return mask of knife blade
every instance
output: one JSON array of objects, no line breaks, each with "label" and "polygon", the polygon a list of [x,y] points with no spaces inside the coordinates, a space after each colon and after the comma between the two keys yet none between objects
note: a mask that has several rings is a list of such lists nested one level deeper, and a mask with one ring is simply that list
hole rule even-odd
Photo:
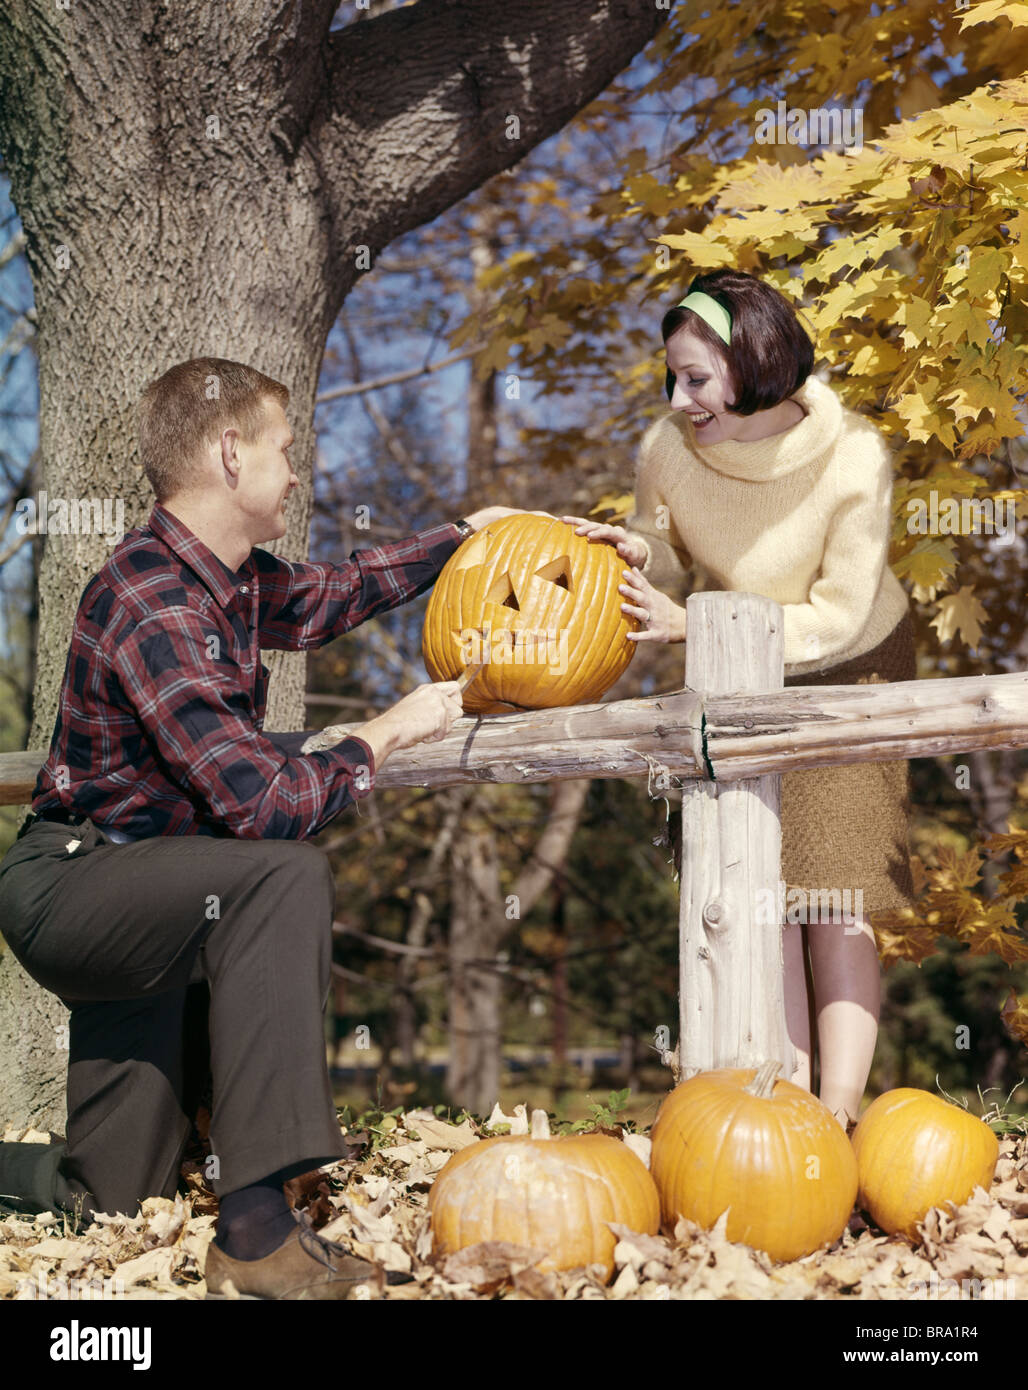
[{"label": "knife blade", "polygon": [[477,676],[488,664],[488,656],[474,663],[469,663],[458,678],[457,682],[459,690],[463,693],[471,684]]}]

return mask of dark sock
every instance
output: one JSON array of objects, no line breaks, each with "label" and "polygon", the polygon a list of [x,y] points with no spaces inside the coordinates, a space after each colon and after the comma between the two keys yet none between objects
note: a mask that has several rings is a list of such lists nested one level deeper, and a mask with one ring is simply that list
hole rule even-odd
[{"label": "dark sock", "polygon": [[291,1170],[285,1169],[271,1174],[257,1182],[222,1196],[219,1202],[219,1215],[214,1243],[230,1258],[240,1260],[254,1260],[262,1258],[280,1247],[296,1227],[296,1221],[286,1200],[282,1185],[286,1176],[293,1176]]}]

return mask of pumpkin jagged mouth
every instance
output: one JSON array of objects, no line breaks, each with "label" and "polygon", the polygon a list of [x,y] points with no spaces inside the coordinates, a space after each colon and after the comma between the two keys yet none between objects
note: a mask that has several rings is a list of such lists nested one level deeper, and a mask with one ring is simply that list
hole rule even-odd
[{"label": "pumpkin jagged mouth", "polygon": [[562,674],[566,671],[567,657],[567,628],[534,629],[501,627],[495,630],[488,628],[473,628],[451,629],[451,636],[464,664],[473,664],[483,659],[489,662],[494,660],[494,651],[503,653],[496,662],[498,666],[529,664],[544,665],[556,668]]}]

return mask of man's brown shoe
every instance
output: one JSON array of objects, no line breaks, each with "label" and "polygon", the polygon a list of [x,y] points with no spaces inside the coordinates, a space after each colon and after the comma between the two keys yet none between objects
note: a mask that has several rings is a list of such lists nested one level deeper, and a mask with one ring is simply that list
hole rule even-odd
[{"label": "man's brown shoe", "polygon": [[348,1300],[377,1295],[385,1283],[408,1282],[409,1276],[389,1275],[380,1267],[352,1255],[343,1246],[316,1234],[306,1212],[294,1210],[297,1226],[281,1246],[265,1257],[254,1260],[234,1260],[212,1242],[208,1245],[204,1274],[209,1298],[258,1298],[282,1300]]}]

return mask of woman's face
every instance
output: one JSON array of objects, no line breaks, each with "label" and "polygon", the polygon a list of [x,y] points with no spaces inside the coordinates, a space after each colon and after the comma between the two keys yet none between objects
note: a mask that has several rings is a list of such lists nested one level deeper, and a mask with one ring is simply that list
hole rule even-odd
[{"label": "woman's face", "polygon": [[697,445],[702,445],[735,438],[736,432],[743,423],[743,417],[724,413],[726,404],[734,404],[735,393],[725,360],[711,350],[684,325],[669,338],[665,346],[667,366],[676,379],[670,404],[672,410],[684,411],[689,419]]}]

